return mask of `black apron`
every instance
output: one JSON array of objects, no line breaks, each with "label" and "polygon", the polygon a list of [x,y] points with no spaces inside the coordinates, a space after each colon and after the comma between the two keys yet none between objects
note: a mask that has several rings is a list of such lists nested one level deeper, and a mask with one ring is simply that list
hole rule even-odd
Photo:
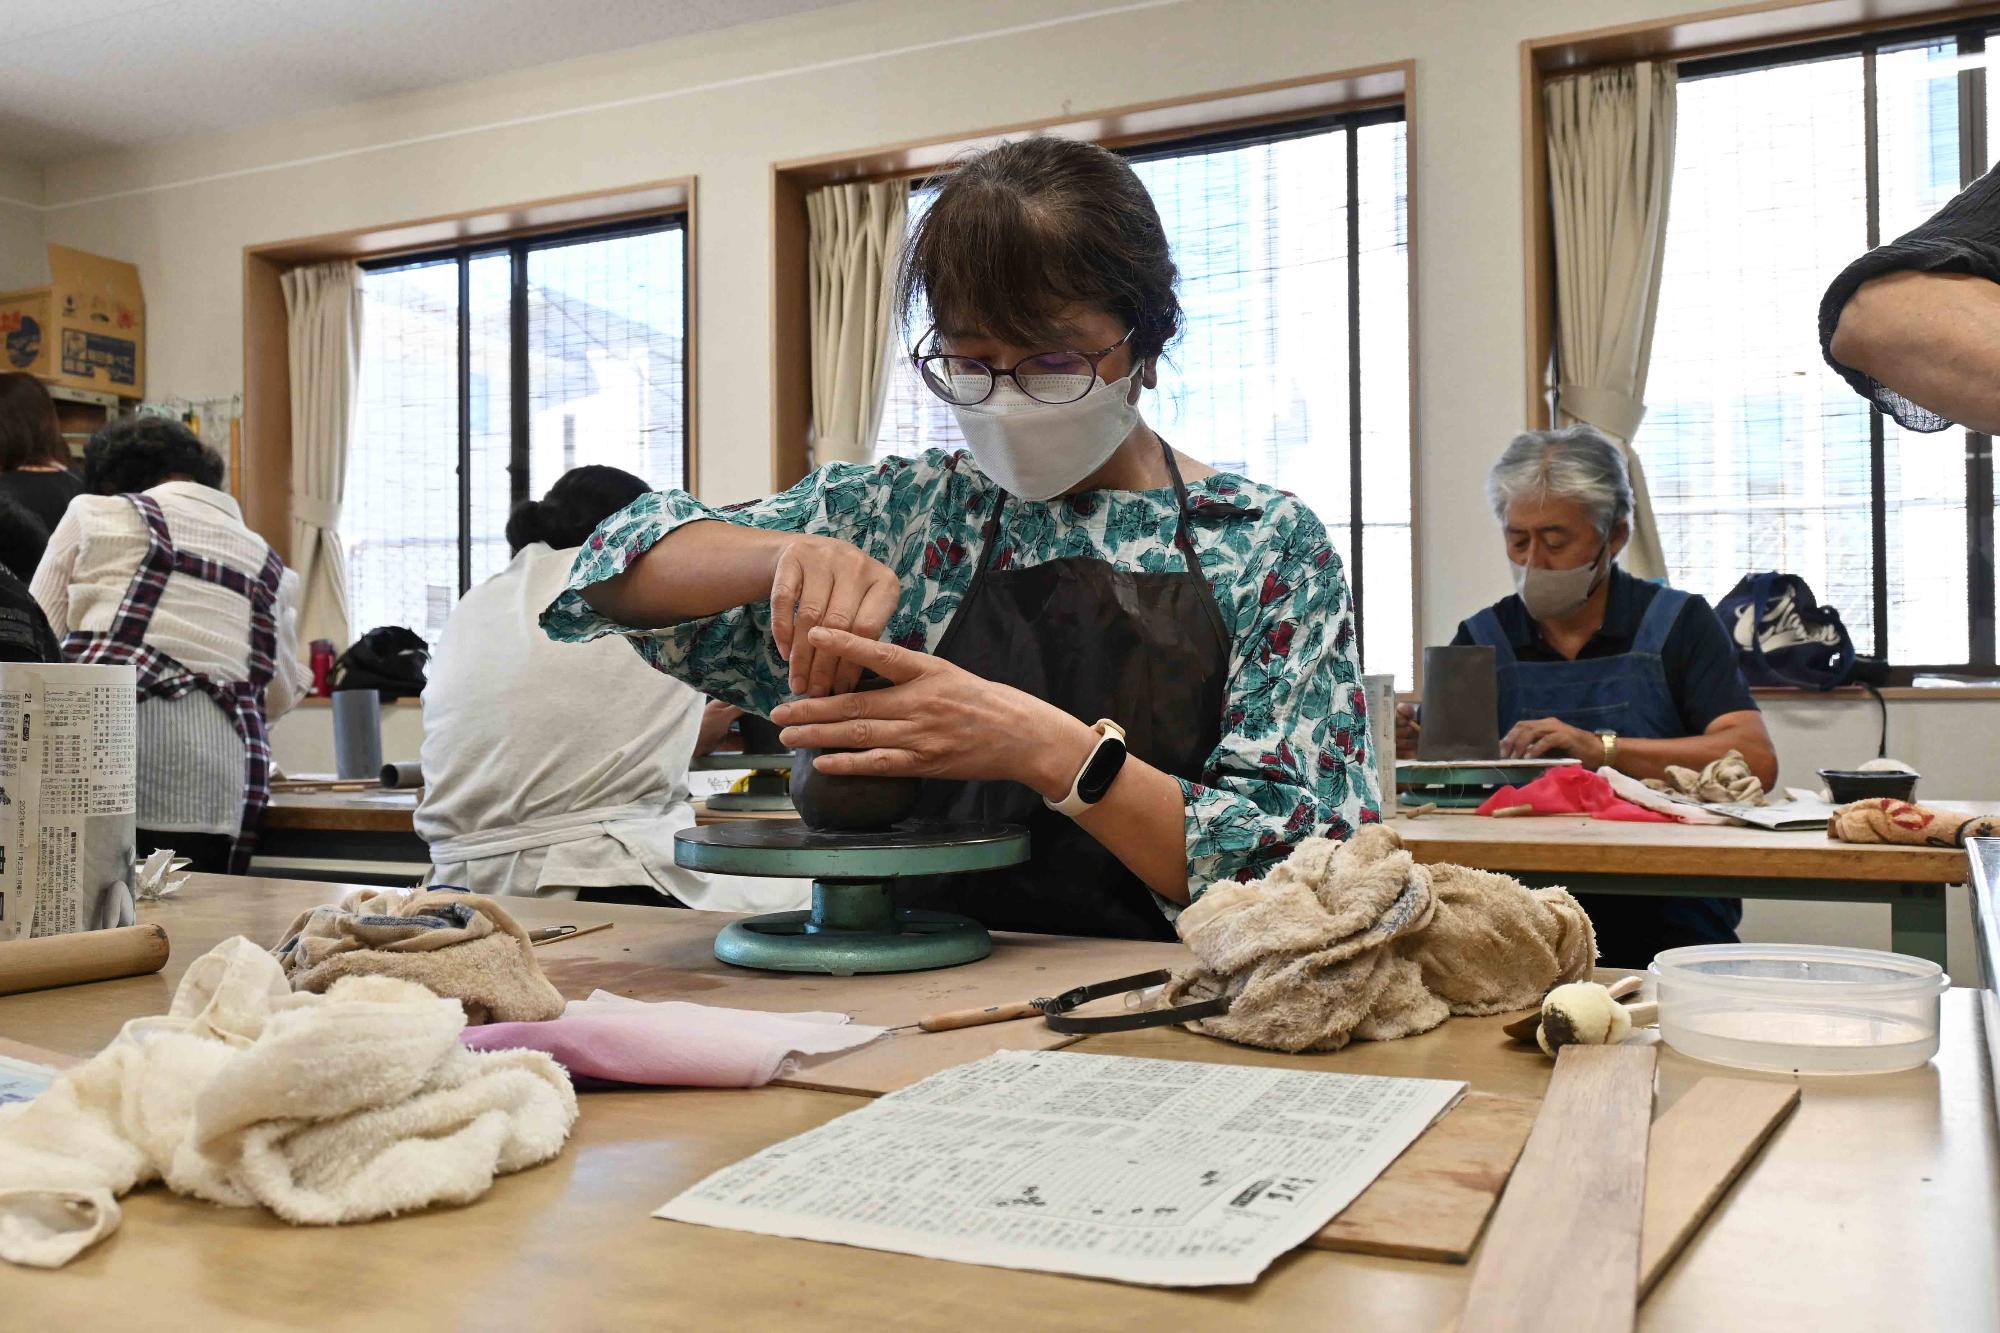
[{"label": "black apron", "polygon": [[[1092,557],[1065,557],[1027,568],[1005,567],[1012,552],[996,550],[1007,493],[1000,491],[986,524],[973,580],[934,654],[988,680],[1021,689],[1089,723],[1107,717],[1125,728],[1128,753],[1189,782],[1200,782],[1222,734],[1232,643],[1188,532],[1189,498],[1170,448],[1161,442],[1177,499],[1175,542],[1186,566],[1183,572],[1127,572]],[[1176,934],[1146,885],[1069,817],[1047,809],[1037,792],[1015,782],[935,780],[924,783],[918,818],[1019,823],[1031,830],[1031,861],[1006,870],[902,880],[894,886],[898,905],[962,913],[993,929],[1076,935],[1173,940]]]}]

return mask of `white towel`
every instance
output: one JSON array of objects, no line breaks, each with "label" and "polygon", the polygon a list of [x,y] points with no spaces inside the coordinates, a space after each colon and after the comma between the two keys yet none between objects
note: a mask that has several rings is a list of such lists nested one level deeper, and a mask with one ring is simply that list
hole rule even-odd
[{"label": "white towel", "polygon": [[292,993],[277,962],[253,941],[236,936],[191,965],[167,1015],[133,1019],[105,1049],[29,1102],[0,1108],[0,1260],[57,1267],[117,1227],[116,1196],[159,1178],[177,1192],[229,1206],[264,1206],[294,1224],[338,1224],[478,1198],[497,1175],[540,1163],[559,1153],[578,1112],[569,1080],[552,1058],[535,1051],[473,1053],[459,1046],[463,1007],[410,982],[384,977],[343,978],[324,994]]}]

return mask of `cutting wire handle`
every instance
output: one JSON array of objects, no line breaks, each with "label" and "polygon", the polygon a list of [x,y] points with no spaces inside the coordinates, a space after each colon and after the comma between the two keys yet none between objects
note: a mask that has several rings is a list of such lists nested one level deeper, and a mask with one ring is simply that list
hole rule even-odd
[{"label": "cutting wire handle", "polygon": [[1162,985],[1171,980],[1172,972],[1163,969],[1075,988],[1041,1004],[1050,1030],[1072,1034],[1107,1033],[1178,1024],[1228,1013],[1231,998],[1223,995],[1190,1004],[1101,1017],[1070,1017],[1070,1011],[1092,1000]]}]

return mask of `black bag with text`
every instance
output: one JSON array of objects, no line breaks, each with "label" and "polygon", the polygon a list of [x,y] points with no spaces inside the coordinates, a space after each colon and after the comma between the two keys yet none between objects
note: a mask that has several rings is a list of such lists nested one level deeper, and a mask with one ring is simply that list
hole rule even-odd
[{"label": "black bag with text", "polygon": [[1847,685],[1855,676],[1856,650],[1837,610],[1819,603],[1807,582],[1797,575],[1767,572],[1747,575],[1715,606],[1723,628],[1737,647],[1742,674],[1750,686],[1787,686],[1824,691]]}]

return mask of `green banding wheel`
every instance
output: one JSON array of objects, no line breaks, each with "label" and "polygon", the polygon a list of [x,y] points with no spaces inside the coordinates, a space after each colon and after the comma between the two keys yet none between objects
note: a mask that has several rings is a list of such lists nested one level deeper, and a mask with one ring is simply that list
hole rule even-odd
[{"label": "green banding wheel", "polygon": [[718,873],[814,878],[812,910],[775,913],[733,922],[720,931],[714,947],[717,958],[734,965],[771,970],[842,975],[926,970],[977,961],[991,953],[991,937],[976,921],[954,915],[893,907],[888,880],[905,876],[997,869],[1027,861],[1030,847],[1026,829],[1013,825],[911,823],[878,833],[830,833],[810,831],[797,821],[766,820],[716,824],[676,833],[676,862],[685,867]]}]

